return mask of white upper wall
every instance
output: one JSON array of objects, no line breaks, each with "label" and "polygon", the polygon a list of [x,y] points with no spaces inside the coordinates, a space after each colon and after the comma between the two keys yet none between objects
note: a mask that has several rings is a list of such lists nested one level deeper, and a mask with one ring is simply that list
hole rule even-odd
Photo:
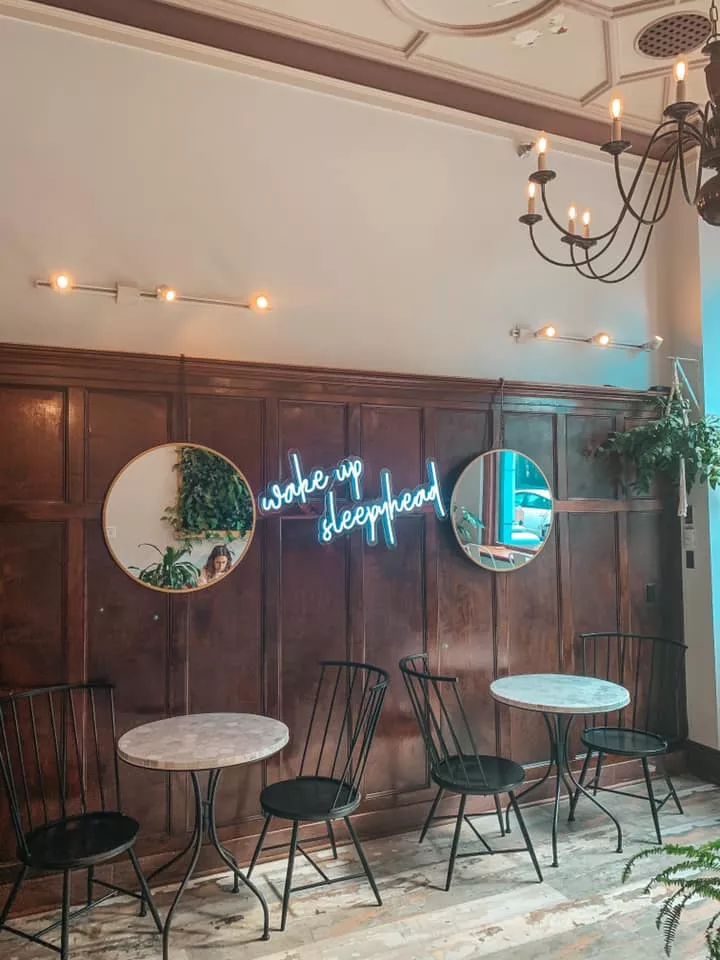
[{"label": "white upper wall", "polygon": [[[569,344],[512,343],[510,326],[554,324],[563,332],[586,336],[604,328],[617,339],[641,344],[655,333],[654,256],[631,280],[612,286],[596,284],[544,263],[533,252],[517,216],[524,211],[524,183],[533,161],[516,158],[512,136],[498,136],[136,48],[0,17],[0,180],[0,341],[434,374],[643,387],[656,381],[652,356]],[[261,288],[270,292],[276,309],[266,317],[226,308],[147,301],[125,305],[90,295],[59,296],[32,287],[31,280],[59,268],[68,269],[78,282],[108,284],[123,281],[150,288],[165,282],[191,294],[244,297]],[[618,207],[613,174],[605,162],[554,152],[553,165],[561,176],[550,188],[560,216],[570,201],[593,209],[595,225],[607,225]],[[555,256],[566,251],[547,228]]]}]

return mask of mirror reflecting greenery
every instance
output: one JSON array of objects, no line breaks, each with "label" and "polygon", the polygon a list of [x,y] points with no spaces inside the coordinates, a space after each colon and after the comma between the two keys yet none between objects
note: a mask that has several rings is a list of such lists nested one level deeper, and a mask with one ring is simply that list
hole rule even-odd
[{"label": "mirror reflecting greenery", "polygon": [[143,452],[127,464],[115,478],[106,496],[103,513],[103,529],[107,545],[114,559],[126,573],[147,587],[165,592],[185,592],[204,588],[218,582],[237,566],[249,547],[255,527],[255,502],[247,480],[235,464],[219,453],[201,445],[172,443],[158,446]]},{"label": "mirror reflecting greenery", "polygon": [[537,555],[547,540],[553,521],[553,498],[547,479],[534,461],[517,451],[503,449],[490,451],[474,459],[461,474],[453,490],[451,501],[451,519],[455,535],[462,550],[477,565],[493,571],[510,571],[525,565]]}]

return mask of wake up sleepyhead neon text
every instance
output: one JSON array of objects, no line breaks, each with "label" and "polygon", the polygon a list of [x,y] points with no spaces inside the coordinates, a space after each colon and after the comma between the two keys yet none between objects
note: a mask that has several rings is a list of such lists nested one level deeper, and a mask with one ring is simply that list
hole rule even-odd
[{"label": "wake up sleepyhead neon text", "polygon": [[[306,504],[313,495],[324,493],[324,512],[318,519],[317,532],[319,541],[326,544],[332,542],[336,537],[363,528],[368,545],[377,545],[380,527],[387,546],[394,547],[397,543],[395,521],[396,516],[415,512],[432,503],[437,517],[443,520],[447,515],[442,499],[435,460],[426,461],[427,480],[413,489],[393,494],[391,472],[384,467],[380,472],[380,498],[362,502],[365,465],[362,459],[355,457],[345,458],[328,471],[316,468],[305,474],[299,454],[293,450],[289,454],[291,479],[283,484],[276,482],[271,484],[258,500],[260,511],[267,514],[275,513],[294,504]],[[338,509],[336,488],[346,483],[353,504]]]}]

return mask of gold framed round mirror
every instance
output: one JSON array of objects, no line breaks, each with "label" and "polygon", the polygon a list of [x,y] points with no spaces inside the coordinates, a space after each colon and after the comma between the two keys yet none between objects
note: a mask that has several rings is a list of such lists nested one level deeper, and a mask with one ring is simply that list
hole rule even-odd
[{"label": "gold framed round mirror", "polygon": [[478,566],[496,572],[508,572],[523,567],[537,556],[547,541],[553,523],[554,503],[549,483],[539,466],[524,454],[508,449],[495,449],[473,459],[461,473],[454,487],[451,499],[450,514],[454,534],[463,553]]},{"label": "gold framed round mirror", "polygon": [[254,534],[256,522],[255,500],[248,481],[240,469],[225,456],[203,445],[182,442],[162,444],[142,452],[125,465],[113,480],[104,501],[102,523],[106,543],[114,560],[128,576],[148,588],[168,593],[185,593],[204,589],[221,581],[237,567],[246,554]]}]

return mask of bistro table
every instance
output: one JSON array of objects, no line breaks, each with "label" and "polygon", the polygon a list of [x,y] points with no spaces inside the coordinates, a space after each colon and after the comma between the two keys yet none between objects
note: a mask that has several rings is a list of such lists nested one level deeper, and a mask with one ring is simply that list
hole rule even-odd
[{"label": "bistro table", "polygon": [[[575,715],[605,714],[624,708],[630,701],[630,693],[619,684],[591,677],[560,674],[524,674],[505,677],[494,681],[490,687],[491,695],[496,701],[525,710],[542,713],[548,730],[551,752],[547,770],[540,780],[516,796],[518,801],[545,782],[555,768],[556,777],[552,834],[553,867],[558,867],[557,840],[561,780],[568,791],[571,802],[570,820],[575,817],[571,799],[578,789],[615,823],[618,839],[617,852],[622,852],[622,834],[620,824],[610,811],[579,783],[573,775],[567,753],[568,734]],[[509,807],[506,813],[506,825],[509,833]]]},{"label": "bistro table", "polygon": [[[215,801],[219,779],[224,768],[258,761],[276,753],[288,743],[289,733],[287,726],[280,721],[260,715],[228,713],[209,713],[173,717],[142,725],[127,732],[119,740],[117,746],[118,757],[131,765],[159,771],[180,771],[189,773],[195,801],[195,816],[193,834],[186,847],[147,877],[148,882],[192,850],[190,861],[166,917],[163,933],[163,958],[169,960],[169,935],[172,918],[182,895],[196,867],[205,835],[234,876],[233,892],[238,892],[240,879],[260,901],[264,917],[263,939],[269,939],[269,911],[263,895],[241,871],[235,859],[219,840],[215,817]],[[209,773],[206,794],[202,794],[199,775],[202,771]]]}]

